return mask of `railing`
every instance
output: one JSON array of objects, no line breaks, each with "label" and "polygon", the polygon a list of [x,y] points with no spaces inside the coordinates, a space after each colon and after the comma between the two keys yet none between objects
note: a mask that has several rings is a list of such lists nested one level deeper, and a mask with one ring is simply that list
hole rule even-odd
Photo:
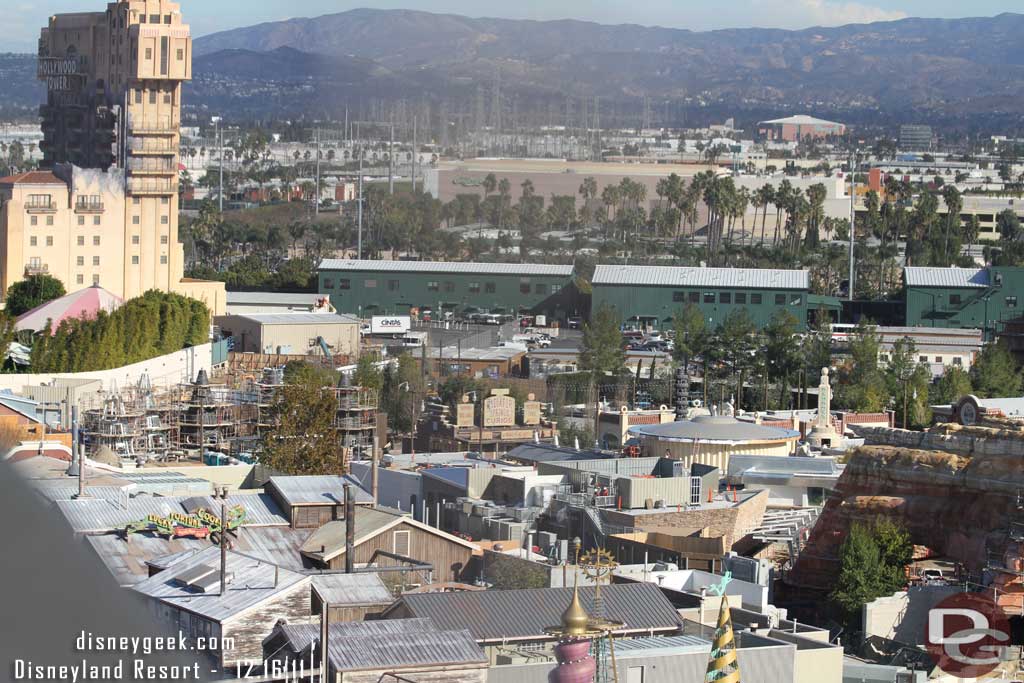
[{"label": "railing", "polygon": [[376,425],[375,421],[363,419],[358,417],[353,417],[351,418],[339,418],[335,420],[335,427],[345,429],[363,429],[374,428]]},{"label": "railing", "polygon": [[127,169],[132,172],[143,173],[177,173],[177,164],[172,159],[148,158],[142,158],[140,159],[129,159]]},{"label": "railing", "polygon": [[82,202],[80,201],[75,204],[74,212],[85,213],[97,213],[105,211],[103,202]]},{"label": "railing", "polygon": [[173,144],[169,141],[162,139],[129,138],[128,145],[130,150],[134,152],[177,154],[180,146]]},{"label": "railing", "polygon": [[41,274],[45,274],[49,273],[48,264],[30,264],[25,266],[25,272],[26,276],[36,275]]},{"label": "railing", "polygon": [[135,178],[129,178],[128,187],[128,191],[135,194],[156,193],[164,193],[171,194],[177,191],[177,181],[169,179]]},{"label": "railing", "polygon": [[180,127],[180,120],[174,117],[158,117],[154,118],[134,118],[130,121],[129,128],[130,132],[139,133],[145,133],[149,132],[158,133],[175,133],[179,131]]},{"label": "railing", "polygon": [[25,204],[25,209],[30,212],[45,211],[57,211],[57,206],[55,202],[51,201],[49,202],[31,202]]}]

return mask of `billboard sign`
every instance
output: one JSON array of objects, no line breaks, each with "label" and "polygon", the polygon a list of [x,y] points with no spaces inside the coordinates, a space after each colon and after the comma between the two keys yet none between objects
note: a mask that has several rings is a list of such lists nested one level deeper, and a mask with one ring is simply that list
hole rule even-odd
[{"label": "billboard sign", "polygon": [[404,334],[410,330],[411,324],[411,318],[408,316],[374,316],[371,320],[371,334]]}]

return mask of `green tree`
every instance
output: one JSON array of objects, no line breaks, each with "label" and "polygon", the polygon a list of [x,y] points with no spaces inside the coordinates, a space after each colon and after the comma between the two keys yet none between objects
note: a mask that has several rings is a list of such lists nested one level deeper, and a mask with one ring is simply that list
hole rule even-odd
[{"label": "green tree", "polygon": [[356,368],[353,375],[353,385],[376,391],[380,391],[383,383],[383,373],[375,366],[375,358],[370,354],[364,353],[359,357]]},{"label": "green tree", "polygon": [[691,303],[686,305],[673,320],[674,332],[675,332],[673,354],[674,358],[686,368],[693,359],[701,356],[706,352],[709,339],[705,317],[699,307]]},{"label": "green tree", "polygon": [[268,468],[292,475],[311,475],[338,474],[342,472],[343,463],[341,447],[333,426],[337,408],[337,403],[334,393],[324,388],[316,375],[301,373],[295,381],[282,387],[272,411],[272,426],[264,439],[260,462]]},{"label": "green tree", "polygon": [[[790,408],[790,379],[800,366],[799,348],[795,342],[798,320],[788,311],[778,310],[764,330],[765,343],[764,348],[765,371],[769,380],[779,383],[779,407]],[[767,402],[767,389],[765,399]]]},{"label": "green tree", "polygon": [[1014,242],[1020,239],[1021,235],[1021,223],[1015,212],[1011,209],[1006,209],[997,215],[997,229],[1003,240],[1010,242]]},{"label": "green tree", "polygon": [[11,315],[16,317],[36,307],[66,295],[66,291],[61,281],[47,274],[35,274],[13,283],[8,289],[6,295],[6,311]]},{"label": "green tree", "polygon": [[840,549],[840,568],[835,589],[830,596],[833,603],[838,607],[847,626],[854,627],[858,623],[863,606],[877,598],[890,595],[906,586],[905,567],[911,558],[913,549],[907,532],[891,521],[880,519],[871,524],[854,522]]},{"label": "green tree", "polygon": [[1013,356],[1003,343],[987,345],[975,360],[970,373],[970,379],[976,395],[983,398],[1006,397],[1017,396],[1020,392],[1022,384],[1021,372]]},{"label": "green tree", "polygon": [[851,410],[863,412],[879,412],[889,407],[891,395],[888,390],[885,377],[880,370],[878,361],[881,341],[874,326],[862,320],[850,338],[850,360],[840,368],[838,384],[836,390],[837,404]]},{"label": "green tree", "polygon": [[896,417],[898,423],[908,427],[913,426],[918,427],[930,422],[929,387],[931,380],[931,372],[927,365],[918,362],[916,346],[910,338],[906,337],[894,343],[886,369],[886,375],[889,394],[895,399]]},{"label": "green tree", "polygon": [[422,374],[416,361],[410,354],[405,353],[398,357],[397,368],[389,368],[384,372],[381,393],[381,406],[388,416],[389,425],[393,431],[400,433],[412,433],[419,411],[419,405],[424,394],[424,383]]},{"label": "green tree", "polygon": [[959,366],[954,366],[946,369],[941,378],[936,382],[933,393],[934,403],[944,405],[956,403],[960,398],[973,393],[970,375]]},{"label": "green tree", "polygon": [[592,316],[590,321],[584,325],[581,351],[579,359],[580,369],[598,376],[610,374],[619,375],[625,367],[625,356],[622,339],[621,320],[615,309],[603,304]]}]

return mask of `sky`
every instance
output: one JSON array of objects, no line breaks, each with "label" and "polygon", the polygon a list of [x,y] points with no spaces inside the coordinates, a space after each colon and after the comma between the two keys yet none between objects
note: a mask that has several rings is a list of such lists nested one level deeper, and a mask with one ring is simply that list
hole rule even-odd
[{"label": "sky", "polygon": [[[363,7],[390,9],[410,9],[467,15],[541,20],[571,18],[607,23],[631,23],[697,30],[744,27],[798,28],[889,20],[912,16],[935,17],[991,16],[1003,12],[1022,11],[1021,0],[977,0],[967,3],[962,0],[631,0],[519,0],[515,2],[485,5],[476,0],[302,0],[298,3],[292,0],[179,0],[186,18],[196,36],[227,29],[299,16],[311,17]],[[105,0],[2,0],[7,7],[0,28],[0,51],[34,51],[39,28],[45,25],[49,15],[62,12],[97,10],[105,7]]]}]

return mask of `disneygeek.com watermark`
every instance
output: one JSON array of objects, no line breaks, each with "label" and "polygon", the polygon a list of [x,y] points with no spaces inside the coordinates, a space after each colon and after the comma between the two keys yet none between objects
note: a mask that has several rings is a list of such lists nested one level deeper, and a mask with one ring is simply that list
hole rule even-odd
[{"label": "disneygeek.com watermark", "polygon": [[935,663],[942,671],[950,675],[968,679],[979,678],[988,674],[1010,659],[1011,628],[1008,616],[991,595],[980,593],[958,593],[943,600],[929,611],[925,644]]}]

